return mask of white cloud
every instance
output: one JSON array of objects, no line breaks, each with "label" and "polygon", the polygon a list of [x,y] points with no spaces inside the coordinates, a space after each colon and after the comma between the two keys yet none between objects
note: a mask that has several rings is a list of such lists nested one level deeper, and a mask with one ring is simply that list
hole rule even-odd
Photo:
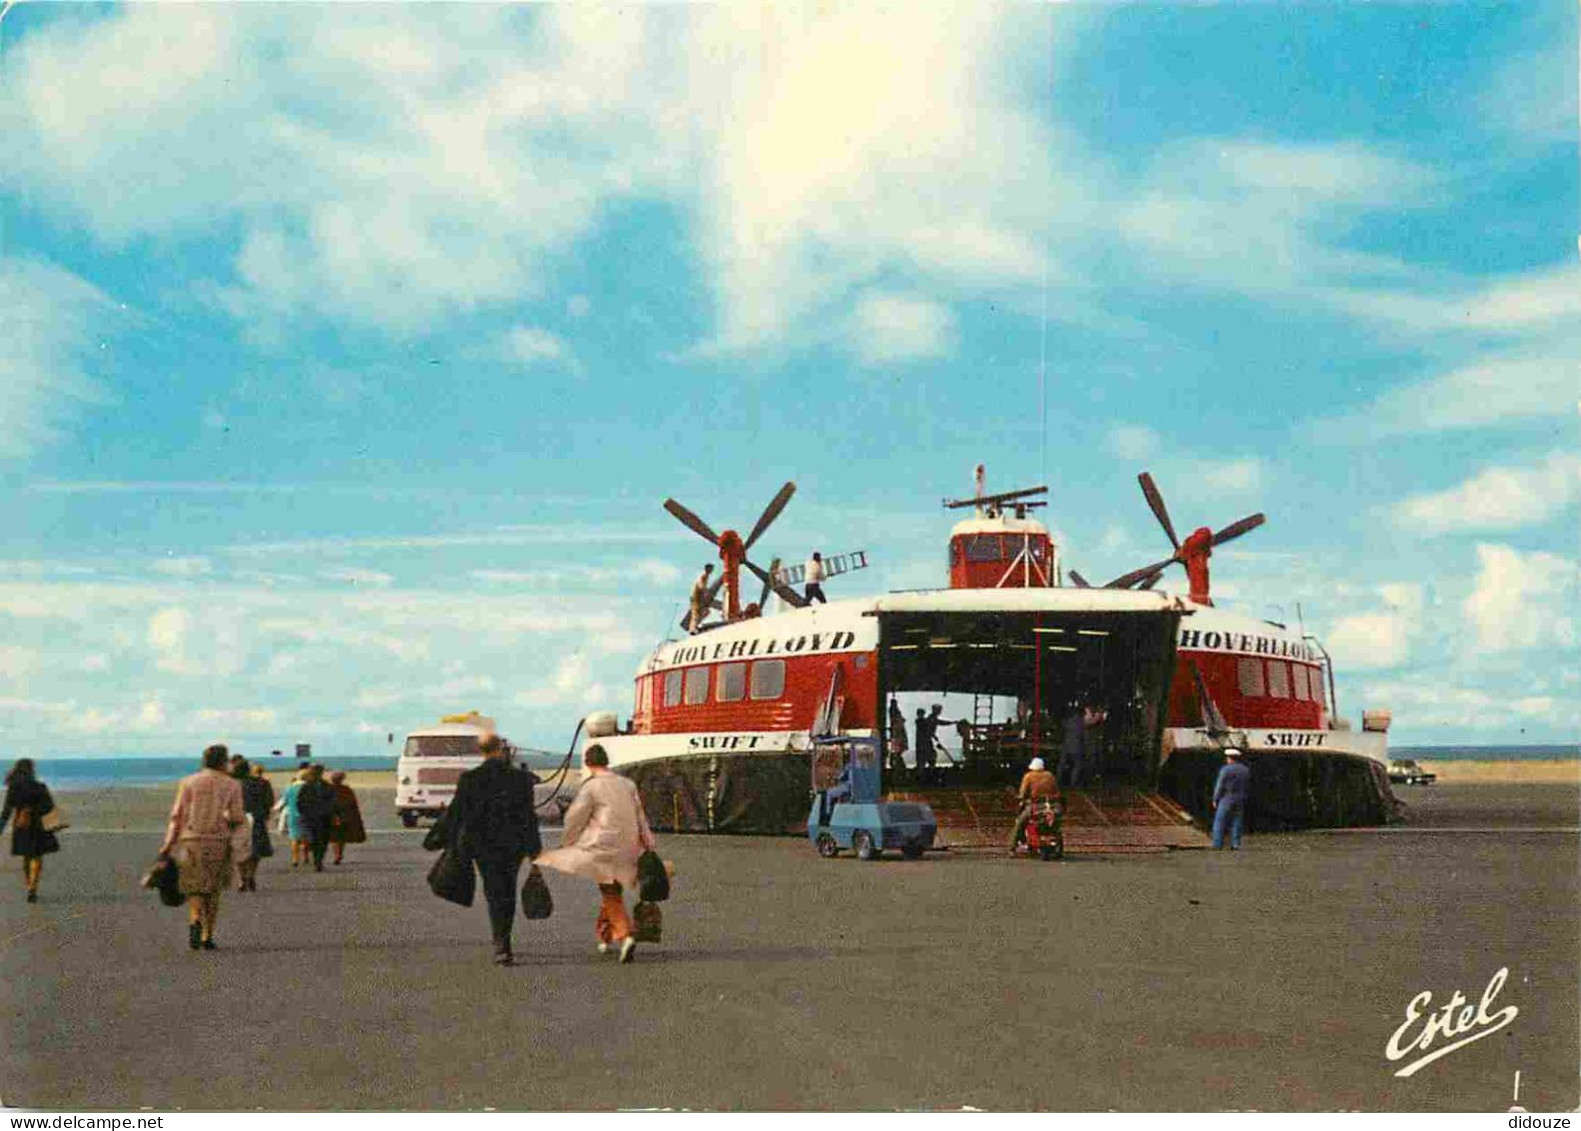
[{"label": "white cloud", "polygon": [[1564,17],[1564,6],[1549,9],[1539,6],[1537,18],[1531,20],[1532,37],[1541,45],[1505,57],[1482,94],[1474,101],[1474,108],[1485,125],[1525,143],[1541,145],[1574,145],[1578,109],[1573,26]]},{"label": "white cloud", "polygon": [[570,356],[570,350],[564,339],[549,331],[541,328],[518,325],[505,332],[502,350],[503,356],[510,361],[529,366],[537,363],[566,361]]},{"label": "white cloud", "polygon": [[1231,493],[1248,493],[1256,490],[1261,486],[1262,474],[1262,461],[1256,457],[1246,457],[1241,459],[1203,463],[1196,466],[1195,473],[1202,485],[1212,491]]},{"label": "white cloud", "polygon": [[[170,577],[153,584],[52,581],[0,582],[0,676],[12,670],[27,679],[0,706],[0,727],[16,747],[46,755],[62,735],[116,735],[122,750],[192,747],[223,737],[274,746],[314,734],[344,738],[361,722],[383,716],[379,727],[392,730],[454,710],[460,697],[476,700],[461,705],[505,709],[516,691],[538,689],[510,715],[511,733],[553,745],[594,704],[627,710],[631,672],[649,641],[632,630],[632,623],[652,623],[651,594],[628,597],[616,593],[492,594],[376,589],[241,587],[221,576],[197,586]],[[164,712],[165,726],[155,726],[152,702]],[[18,706],[21,701],[47,703],[49,709]]]},{"label": "white cloud", "polygon": [[1510,530],[1540,524],[1569,508],[1581,495],[1581,456],[1557,451],[1532,467],[1489,467],[1452,489],[1409,497],[1391,508],[1395,521],[1404,528],[1430,534],[1475,530]]},{"label": "white cloud", "polygon": [[[105,398],[101,384],[87,373],[86,357],[104,352],[99,348],[109,330],[110,302],[101,292],[73,274],[51,265],[22,258],[0,256],[0,309],[3,313],[3,327],[0,331],[0,421],[0,460],[26,457],[58,440],[83,403],[101,403]],[[0,114],[0,134],[6,120]]]},{"label": "white cloud", "polygon": [[1339,619],[1327,634],[1326,644],[1338,667],[1362,670],[1395,668],[1402,664],[1407,656],[1410,623],[1406,616],[1393,612],[1355,614]]},{"label": "white cloud", "polygon": [[683,575],[681,570],[669,562],[657,559],[642,559],[629,571],[635,576],[658,585],[670,585],[681,580]]},{"label": "white cloud", "polygon": [[601,527],[573,526],[561,524],[503,526],[483,531],[417,534],[387,537],[308,538],[266,542],[242,543],[223,547],[224,552],[243,556],[272,555],[287,553],[340,553],[365,550],[411,550],[477,546],[586,545],[615,545],[682,542],[683,536],[668,530],[639,529],[612,524]]},{"label": "white cloud", "polygon": [[515,695],[514,702],[523,706],[590,706],[602,703],[607,694],[603,684],[592,679],[592,664],[586,654],[579,652],[563,657],[548,679]]},{"label": "white cloud", "polygon": [[1490,652],[1528,649],[1548,644],[1571,646],[1576,641],[1575,611],[1581,572],[1575,562],[1542,552],[1525,553],[1503,545],[1481,544],[1477,546],[1478,570],[1473,591],[1462,607],[1475,630],[1478,646]]},{"label": "white cloud", "polygon": [[1414,582],[1381,583],[1377,588],[1379,595],[1390,608],[1398,611],[1408,617],[1415,618],[1421,614],[1426,604],[1426,595],[1422,584]]},{"label": "white cloud", "polygon": [[[1047,60],[1060,54],[1048,14],[1011,5],[934,5],[924,19],[902,8],[731,5],[662,9],[567,6],[523,10],[474,5],[443,14],[417,6],[289,8],[217,6],[183,12],[136,4],[91,21],[56,21],[11,47],[0,128],[21,142],[11,177],[44,207],[109,243],[198,238],[233,223],[241,232],[233,273],[208,292],[261,333],[274,321],[325,314],[409,332],[447,315],[542,298],[558,265],[614,202],[653,198],[691,210],[718,310],[717,346],[729,349],[783,344],[791,330],[850,307],[853,293],[896,270],[918,272],[938,288],[1018,288],[1046,271],[1044,230],[1074,180],[1063,142],[1017,102],[1019,71],[1046,81]],[[536,362],[557,344],[536,334],[516,343]],[[565,307],[577,319],[591,307],[581,294]]]},{"label": "white cloud", "polygon": [[1325,438],[1363,442],[1395,436],[1480,428],[1559,416],[1573,411],[1577,392],[1577,362],[1574,350],[1550,351],[1541,341],[1531,349],[1483,357],[1414,384],[1391,389],[1366,408],[1317,425],[1315,430]]},{"label": "white cloud", "polygon": [[1200,138],[1168,147],[1157,158],[1146,186],[1133,200],[1121,202],[1113,218],[1120,235],[1148,258],[1149,269],[1189,286],[1227,288],[1246,294],[1310,302],[1322,295],[1324,285],[1351,284],[1358,278],[1407,279],[1411,274],[1398,262],[1341,249],[1335,238],[1352,218],[1376,206],[1403,207],[1423,199],[1433,177],[1424,168],[1347,141],[1325,145],[1276,145],[1233,138]]},{"label": "white cloud", "polygon": [[1118,458],[1126,460],[1142,460],[1148,458],[1158,451],[1160,444],[1160,438],[1154,430],[1146,426],[1138,425],[1120,425],[1111,429],[1106,438],[1106,445],[1109,451]]},{"label": "white cloud", "polygon": [[1045,256],[1040,233],[1068,190],[1053,174],[1060,143],[1012,100],[1010,76],[1032,55],[1045,67],[1052,51],[1047,18],[1036,12],[994,5],[934,5],[925,20],[904,8],[723,5],[700,9],[686,47],[689,111],[699,134],[688,147],[706,162],[702,202],[704,253],[712,268],[721,317],[716,345],[728,349],[780,344],[793,329],[846,307],[852,292],[896,269],[915,271],[942,286],[1022,286],[1041,277]]},{"label": "white cloud", "polygon": [[[218,733],[235,732],[251,734],[275,728],[278,724],[277,712],[264,708],[207,708],[192,712],[191,723],[200,729]],[[162,722],[164,713],[161,708],[159,715]]]},{"label": "white cloud", "polygon": [[953,350],[956,333],[955,318],[948,308],[934,301],[906,295],[870,292],[860,298],[852,314],[849,332],[853,351],[866,363],[873,364],[920,359],[947,355]]},{"label": "white cloud", "polygon": [[38,665],[41,655],[38,651],[9,644],[0,644],[0,676],[12,681],[21,680],[31,673]]},{"label": "white cloud", "polygon": [[1581,317],[1581,269],[1569,261],[1553,267],[1535,270],[1512,278],[1501,279],[1461,300],[1446,300],[1443,324],[1467,329],[1516,331],[1556,323],[1574,325],[1574,320]]},{"label": "white cloud", "polygon": [[1368,683],[1363,690],[1365,703],[1390,706],[1395,717],[1395,730],[1406,724],[1419,732],[1437,732],[1457,736],[1456,742],[1465,742],[1465,735],[1477,735],[1484,741],[1523,732],[1530,726],[1558,735],[1574,735],[1578,718],[1575,700],[1544,694],[1533,695],[1502,691],[1495,692],[1459,685],[1438,672],[1428,676]]},{"label": "white cloud", "polygon": [[156,561],[151,568],[156,572],[175,577],[197,577],[209,574],[212,570],[212,562],[207,557],[197,556],[169,557]]},{"label": "white cloud", "polygon": [[[233,221],[242,231],[234,276],[213,293],[250,324],[320,312],[400,330],[420,326],[444,314],[520,299],[541,290],[546,265],[589,228],[601,200],[652,180],[638,146],[643,116],[636,89],[646,15],[612,18],[573,12],[526,13],[471,4],[442,16],[408,7],[292,9],[221,5],[180,13],[137,4],[91,21],[58,21],[31,33],[8,51],[7,98],[0,102],[0,130],[17,140],[8,174],[45,207],[111,242],[199,237]],[[595,24],[604,36],[567,34]]]},{"label": "white cloud", "polygon": [[190,615],[183,607],[168,607],[159,610],[150,616],[147,627],[147,643],[155,654],[157,667],[161,670],[182,673],[190,670],[186,655],[186,645],[192,619]]},{"label": "white cloud", "polygon": [[379,571],[361,568],[338,568],[324,571],[322,576],[329,580],[342,581],[358,586],[370,588],[387,588],[394,582],[393,575]]}]

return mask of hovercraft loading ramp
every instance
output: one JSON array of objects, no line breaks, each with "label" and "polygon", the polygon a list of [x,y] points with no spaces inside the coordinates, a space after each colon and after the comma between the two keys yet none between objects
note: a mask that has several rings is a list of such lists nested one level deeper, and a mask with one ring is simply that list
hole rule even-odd
[{"label": "hovercraft loading ramp", "polygon": [[[1210,835],[1183,809],[1168,797],[1141,788],[1121,787],[1065,791],[1064,843],[1068,854],[1138,853],[1211,847]],[[891,800],[927,802],[938,820],[938,844],[953,851],[1006,853],[1019,809],[1014,790],[946,788],[891,792]]]}]

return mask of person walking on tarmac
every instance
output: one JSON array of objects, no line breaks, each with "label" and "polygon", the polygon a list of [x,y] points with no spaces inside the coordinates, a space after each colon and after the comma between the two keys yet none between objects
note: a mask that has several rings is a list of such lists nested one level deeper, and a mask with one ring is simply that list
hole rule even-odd
[{"label": "person walking on tarmac", "polygon": [[541,854],[538,864],[595,881],[601,894],[601,908],[594,928],[600,954],[618,946],[620,963],[631,963],[636,944],[632,921],[624,905],[623,889],[637,885],[637,863],[644,851],[657,849],[635,781],[610,772],[608,754],[599,743],[588,745],[583,758],[588,773],[564,818],[562,847]]},{"label": "person walking on tarmac", "polygon": [[455,798],[444,819],[450,823],[448,833],[464,856],[477,864],[489,915],[496,965],[513,966],[512,928],[516,906],[517,879],[523,860],[538,856],[542,849],[534,802],[537,777],[525,769],[511,766],[508,746],[497,734],[481,735],[477,747],[485,762],[459,776]]},{"label": "person walking on tarmac", "polygon": [[821,584],[825,577],[825,569],[820,552],[814,551],[804,567],[805,597],[808,604],[814,602],[827,603]]},{"label": "person walking on tarmac", "polygon": [[1051,799],[1059,809],[1063,810],[1063,796],[1056,776],[1047,770],[1043,758],[1032,758],[1018,790],[1019,811],[1010,841],[1009,849],[1013,855],[1021,842],[1036,805],[1040,800]]},{"label": "person walking on tarmac", "polygon": [[336,802],[335,790],[325,778],[325,767],[319,763],[310,766],[297,798],[297,803],[315,871],[322,872],[324,858],[328,848]]},{"label": "person walking on tarmac", "polygon": [[43,828],[42,819],[55,809],[55,805],[47,787],[36,778],[33,759],[23,758],[18,760],[5,778],[4,802],[0,812],[0,830],[12,819],[12,855],[22,858],[26,902],[36,904],[44,855],[59,851],[59,842],[54,832]]}]

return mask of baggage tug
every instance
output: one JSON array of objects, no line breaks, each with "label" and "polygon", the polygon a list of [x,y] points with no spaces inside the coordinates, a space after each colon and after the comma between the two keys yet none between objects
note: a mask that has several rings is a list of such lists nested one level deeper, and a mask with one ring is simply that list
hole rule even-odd
[{"label": "baggage tug", "polygon": [[[875,740],[887,754],[884,785],[891,798],[925,800],[940,812],[941,833],[952,809],[970,813],[985,844],[1008,825],[1006,796],[1033,755],[1058,764],[1062,722],[1089,704],[1107,715],[1092,734],[1089,779],[1076,799],[1104,825],[1175,825],[1185,817],[1169,798],[1200,818],[1208,814],[1212,784],[1226,744],[1245,749],[1254,774],[1253,823],[1262,829],[1383,823],[1397,809],[1386,778],[1388,714],[1368,711],[1363,731],[1352,731],[1333,711],[1333,673],[1319,643],[1285,626],[1213,607],[1207,564],[1211,549],[1262,524],[1262,514],[1178,540],[1157,488],[1144,472],[1142,488],[1176,553],[1097,588],[1072,570],[1067,585],[1056,544],[1033,514],[1046,487],[985,495],[980,466],[973,497],[944,504],[974,512],[950,531],[949,587],[806,604],[776,560],[765,570],[746,555],[793,496],[794,483],[783,486],[744,540],[733,529],[719,533],[674,499],[664,504],[673,516],[718,548],[724,569],[695,606],[703,623],[682,622],[689,635],[660,643],[639,667],[629,724],[589,729],[610,754],[611,766],[637,781],[654,827],[683,831],[795,834],[806,829],[813,748],[839,736]],[[907,742],[892,723],[901,701],[918,708],[945,695],[971,702],[971,717],[952,721],[960,746],[938,770],[898,752]],[[1187,569],[1189,598],[1151,590],[1164,571],[1177,562]],[[763,582],[758,601],[742,604],[742,568]],[[772,593],[784,608],[765,613]]]}]

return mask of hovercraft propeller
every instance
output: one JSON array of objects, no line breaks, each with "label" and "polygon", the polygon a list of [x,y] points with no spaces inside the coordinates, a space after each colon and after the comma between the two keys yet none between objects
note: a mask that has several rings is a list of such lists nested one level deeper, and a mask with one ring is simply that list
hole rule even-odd
[{"label": "hovercraft propeller", "polygon": [[[745,541],[732,529],[717,534],[705,521],[673,498],[664,500],[664,508],[685,526],[718,548],[723,565],[720,575],[705,592],[701,606],[704,614],[716,607],[716,596],[723,585],[726,595],[725,613],[728,622],[742,617],[739,583],[739,567],[744,565],[764,583],[763,602],[771,590],[792,606],[799,608],[805,604],[803,598],[787,585],[774,581],[774,571],[765,571],[747,558],[746,553],[785,508],[795,491],[795,482],[787,482],[776,494],[759,517]],[[692,613],[690,609],[680,624],[684,630],[692,631]],[[778,559],[773,564],[777,570]]]},{"label": "hovercraft propeller", "polygon": [[1175,548],[1175,553],[1168,558],[1117,577],[1107,584],[1106,588],[1150,588],[1159,578],[1167,567],[1178,562],[1184,566],[1188,577],[1190,598],[1194,603],[1212,606],[1208,563],[1212,548],[1239,537],[1267,521],[1263,513],[1249,515],[1223,528],[1216,533],[1206,526],[1198,528],[1181,541],[1177,536],[1162,495],[1149,473],[1143,472],[1137,477],[1150,508]]}]

